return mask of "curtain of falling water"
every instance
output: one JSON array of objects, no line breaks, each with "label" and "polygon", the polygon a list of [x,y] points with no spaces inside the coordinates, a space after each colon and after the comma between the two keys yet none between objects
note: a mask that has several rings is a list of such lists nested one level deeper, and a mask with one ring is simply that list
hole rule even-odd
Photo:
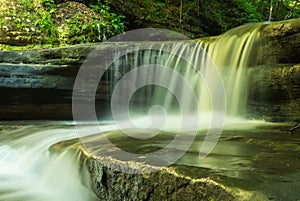
[{"label": "curtain of falling water", "polygon": [[242,116],[246,115],[246,107],[248,94],[249,84],[249,78],[250,72],[249,67],[254,66],[257,61],[257,57],[259,53],[259,47],[262,41],[260,37],[260,28],[264,25],[260,24],[249,24],[231,30],[220,37],[213,43],[204,45],[204,47],[215,64],[219,70],[222,76],[224,83],[226,92],[227,108],[227,114],[230,116]]},{"label": "curtain of falling water", "polygon": [[[217,38],[214,42],[206,43],[201,41],[196,43],[190,42],[170,42],[153,45],[153,49],[150,44],[146,51],[136,43],[134,47],[135,51],[121,58],[116,54],[114,69],[115,74],[123,75],[135,68],[151,64],[160,65],[171,68],[180,73],[189,83],[193,89],[195,94],[198,99],[198,113],[208,114],[212,111],[211,99],[211,95],[217,91],[220,86],[215,85],[209,91],[206,84],[203,80],[216,78],[210,74],[211,61],[219,72],[224,83],[226,94],[226,108],[228,117],[242,117],[246,116],[246,109],[248,90],[249,69],[247,67],[256,63],[257,51],[256,46],[259,42],[260,38],[259,30],[262,25],[258,24],[255,25],[251,24],[232,30]],[[159,86],[149,86],[138,90],[132,99],[131,112],[138,113],[142,111],[146,114],[152,105],[161,105],[169,113],[178,113],[180,108],[188,111],[192,114],[195,110],[195,106],[191,104],[191,97],[187,96],[183,86],[180,86],[175,78],[167,71],[159,75],[161,79],[170,79],[169,84],[163,88]],[[152,80],[151,74],[153,70],[150,66],[145,74],[136,73],[132,80],[127,80],[126,88],[134,87],[138,79]],[[180,96],[184,97],[184,102],[179,104],[173,94],[169,92],[173,90],[179,91]],[[115,77],[112,79],[115,85],[122,77]],[[182,55],[188,55],[187,60],[182,59]],[[198,65],[193,67],[189,63],[195,63]]]}]

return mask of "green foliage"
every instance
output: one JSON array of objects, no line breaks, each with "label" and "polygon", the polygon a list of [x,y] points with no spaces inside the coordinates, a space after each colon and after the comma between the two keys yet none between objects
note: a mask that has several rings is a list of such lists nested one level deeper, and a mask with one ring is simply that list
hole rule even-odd
[{"label": "green foliage", "polygon": [[89,23],[83,23],[78,19],[77,15],[74,19],[70,19],[66,20],[67,29],[66,31],[68,35],[68,43],[71,44],[81,43],[94,42],[98,42],[103,40],[105,36],[101,34],[102,23],[101,22],[96,20]]},{"label": "green foliage", "polygon": [[42,2],[45,7],[49,8],[50,13],[53,13],[56,9],[55,3],[54,0],[42,0]]},{"label": "green foliage", "polygon": [[[150,27],[170,29],[184,34],[192,38],[197,38],[212,35],[218,35],[234,27],[247,23],[264,21],[268,20],[270,13],[271,0],[264,1],[260,0],[179,0],[125,0],[82,0],[76,2],[85,2],[97,15],[89,10],[86,12],[78,13],[74,18],[74,14],[65,19],[63,15],[60,16],[61,7],[56,7],[55,0],[18,0],[25,11],[20,13],[16,10],[9,13],[9,21],[11,24],[10,28],[4,18],[0,20],[0,27],[4,26],[10,30],[14,27],[25,32],[29,37],[28,41],[32,41],[39,45],[48,44],[56,45],[63,44],[70,44],[105,41],[109,38],[125,31],[125,23],[130,29]],[[296,0],[272,0],[272,21],[294,18],[300,17],[300,3]],[[68,0],[64,0],[68,6]],[[3,14],[8,12],[3,10]],[[37,41],[35,37],[39,37]]]},{"label": "green foliage", "polygon": [[[180,1],[170,0],[146,0],[142,1],[130,0],[124,1],[116,0],[111,2],[114,8],[121,14],[125,15],[130,22],[128,26],[131,29],[147,27],[156,27],[169,29],[180,32],[190,37],[201,37],[209,35],[218,35],[232,28],[246,23],[259,22],[268,20],[271,0],[264,1],[260,0],[204,0],[183,0],[181,6]],[[289,15],[290,18],[300,17],[300,3],[292,10],[292,9],[295,4],[296,0],[273,0],[273,20],[284,20],[288,13],[293,10]]]},{"label": "green foliage", "polygon": [[41,40],[51,44],[57,44],[59,43],[58,38],[58,32],[57,28],[52,21],[51,16],[52,15],[48,12],[43,10],[39,10],[39,14],[38,12],[39,17],[35,23],[35,24],[39,29],[41,32]]},{"label": "green foliage", "polygon": [[99,0],[97,4],[90,4],[89,7],[91,7],[95,12],[99,13],[104,20],[102,21],[96,21],[91,23],[89,28],[95,32],[98,32],[98,38],[104,41],[108,38],[113,36],[124,32],[125,30],[125,23],[123,22],[124,16],[122,15],[118,15],[114,13],[110,12],[110,1],[106,0],[103,3]]},{"label": "green foliage", "polygon": [[45,49],[54,47],[56,47],[51,44],[46,44],[42,45],[36,44],[32,44],[24,46],[20,46],[8,45],[0,44],[0,51],[5,51],[9,50],[16,51],[33,50],[38,49]]},{"label": "green foliage", "polygon": [[4,25],[8,36],[7,38],[12,37],[11,41],[7,41],[15,45],[27,45],[31,43],[37,44],[41,44],[48,43],[52,44],[56,43],[57,37],[57,33],[55,25],[52,23],[50,13],[41,5],[41,1],[33,0],[13,0],[11,3],[3,4],[0,14],[4,17],[0,20],[3,27]]},{"label": "green foliage", "polygon": [[123,21],[124,16],[120,15],[110,12],[110,4],[108,0],[103,3],[100,1],[97,2],[89,5],[90,8],[100,15],[100,19],[96,18],[88,21],[84,21],[84,15],[80,14],[76,15],[73,19],[69,19],[65,20],[66,30],[61,30],[65,34],[63,39],[59,40],[64,40],[66,44],[72,44],[94,42],[98,42],[105,41],[109,38],[113,36],[125,32],[125,25]]},{"label": "green foliage", "polygon": [[[272,0],[272,8],[273,6],[272,15],[272,21],[280,21],[285,19],[296,18],[300,17],[300,2],[293,0]],[[260,13],[262,17],[262,21],[267,21],[270,13],[271,0],[265,1],[253,0],[249,0],[250,3],[256,8],[258,13]],[[296,2],[296,5],[294,9],[293,8],[295,4]]]},{"label": "green foliage", "polygon": [[259,22],[263,20],[262,14],[258,12],[256,7],[249,2],[248,2],[245,0],[237,0],[237,10],[239,10],[240,11],[239,16],[240,16],[239,21],[240,24],[242,24],[250,22]]},{"label": "green foliage", "polygon": [[33,9],[35,4],[34,4],[33,0],[20,0],[20,4],[25,8],[23,9]]}]

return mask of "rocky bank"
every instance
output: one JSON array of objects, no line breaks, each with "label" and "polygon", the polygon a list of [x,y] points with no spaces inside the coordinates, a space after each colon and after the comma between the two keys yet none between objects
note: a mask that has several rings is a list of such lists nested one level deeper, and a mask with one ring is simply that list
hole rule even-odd
[{"label": "rocky bank", "polygon": [[258,48],[258,64],[252,68],[251,79],[253,83],[249,83],[250,88],[250,92],[248,104],[248,109],[249,113],[256,117],[271,121],[292,121],[300,116],[300,53],[300,19],[292,20],[274,23],[263,27],[261,31],[262,44]]}]

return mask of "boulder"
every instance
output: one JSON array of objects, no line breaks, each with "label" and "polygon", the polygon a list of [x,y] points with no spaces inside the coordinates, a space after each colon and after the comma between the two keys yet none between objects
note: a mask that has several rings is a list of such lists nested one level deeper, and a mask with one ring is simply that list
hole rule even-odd
[{"label": "boulder", "polygon": [[295,64],[300,63],[300,58],[299,54],[300,50],[300,19],[294,19],[292,20],[277,22],[267,25],[263,26],[261,30],[261,34],[262,42],[260,45],[258,63],[261,64],[267,64],[277,66],[276,64]]},{"label": "boulder", "polygon": [[[177,200],[188,201],[192,200],[199,201],[205,200],[210,201],[227,201],[266,200],[268,199],[261,193],[253,191],[248,191],[234,187],[226,186],[213,180],[208,177],[204,177],[194,178],[187,176],[182,172],[178,173],[176,169],[172,167],[165,167],[150,165],[141,162],[120,160],[110,156],[95,155],[87,150],[80,140],[76,139],[57,143],[50,148],[51,153],[59,153],[66,150],[75,153],[79,156],[80,170],[89,172],[89,179],[83,178],[84,181],[91,181],[85,185],[90,186],[94,193],[98,196],[100,200],[115,201],[121,200],[128,201],[145,201],[168,200]],[[189,166],[185,168],[189,171]],[[199,168],[195,171],[201,171]]]}]

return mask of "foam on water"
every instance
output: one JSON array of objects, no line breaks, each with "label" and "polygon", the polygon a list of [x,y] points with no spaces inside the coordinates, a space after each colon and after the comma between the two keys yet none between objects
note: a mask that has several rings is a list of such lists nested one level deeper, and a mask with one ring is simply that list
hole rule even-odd
[{"label": "foam on water", "polygon": [[74,127],[57,128],[53,128],[45,126],[40,128],[32,126],[28,126],[19,130],[1,135],[0,152],[0,200],[11,201],[35,201],[33,200],[42,201],[72,201],[95,200],[95,196],[88,187],[88,183],[84,185],[82,182],[87,175],[81,175],[85,172],[79,172],[79,160],[75,153],[64,152],[61,154],[51,154],[48,149],[52,145],[58,142],[78,137],[77,136]]}]

